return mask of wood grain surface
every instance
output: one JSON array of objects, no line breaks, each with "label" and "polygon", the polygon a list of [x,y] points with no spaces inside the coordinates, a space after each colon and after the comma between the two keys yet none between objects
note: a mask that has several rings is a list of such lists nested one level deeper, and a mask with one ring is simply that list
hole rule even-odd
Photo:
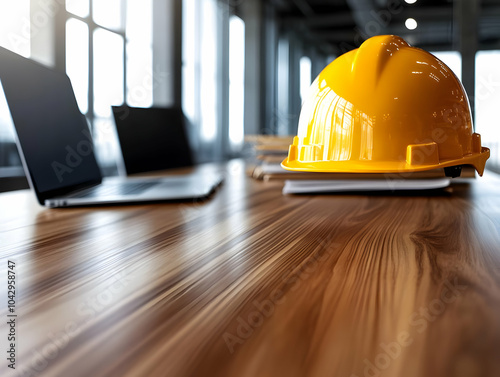
[{"label": "wood grain surface", "polygon": [[[226,181],[211,199],[199,202],[49,210],[38,206],[32,193],[24,191],[0,195],[0,291],[5,292],[8,259],[16,263],[17,356],[15,370],[8,369],[5,357],[0,358],[1,376],[127,376],[358,376],[500,376],[500,179],[490,173],[469,183],[456,183],[441,192],[282,196],[280,182],[261,182],[245,176],[245,167],[240,160],[225,165]],[[7,354],[6,293],[0,297],[0,333],[1,355]]]}]

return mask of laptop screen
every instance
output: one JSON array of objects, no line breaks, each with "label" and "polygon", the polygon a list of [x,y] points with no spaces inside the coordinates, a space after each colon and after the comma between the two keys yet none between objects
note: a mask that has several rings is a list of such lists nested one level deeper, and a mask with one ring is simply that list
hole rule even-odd
[{"label": "laptop screen", "polygon": [[157,107],[145,108],[137,108],[126,106],[117,107],[112,107],[118,136],[127,174],[132,174],[150,171],[189,166],[193,165],[190,147],[185,128],[184,117],[181,108],[161,108]]},{"label": "laptop screen", "polygon": [[37,193],[45,193],[84,184],[101,180],[101,174],[94,155],[92,139],[85,118],[80,112],[68,77],[22,57],[0,48],[0,79],[16,131],[26,166],[29,171],[32,183]]}]

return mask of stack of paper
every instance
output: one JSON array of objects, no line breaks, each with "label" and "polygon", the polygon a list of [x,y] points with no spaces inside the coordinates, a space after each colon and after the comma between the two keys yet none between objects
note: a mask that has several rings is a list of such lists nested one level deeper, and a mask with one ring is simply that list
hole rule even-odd
[{"label": "stack of paper", "polygon": [[245,138],[245,145],[247,152],[247,161],[252,165],[247,174],[256,179],[265,179],[266,173],[262,173],[270,167],[275,172],[285,171],[280,166],[282,160],[283,160],[287,157],[289,145],[293,143],[293,136],[254,135],[247,135]]}]

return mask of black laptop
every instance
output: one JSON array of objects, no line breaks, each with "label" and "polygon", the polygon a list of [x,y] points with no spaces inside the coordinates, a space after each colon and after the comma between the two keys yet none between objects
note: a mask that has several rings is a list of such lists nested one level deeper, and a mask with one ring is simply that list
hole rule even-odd
[{"label": "black laptop", "polygon": [[64,75],[0,47],[0,81],[9,109],[17,136],[17,144],[28,180],[37,197],[40,204],[50,207],[57,207],[112,204],[118,203],[129,204],[143,202],[171,200],[186,200],[208,196],[222,182],[222,174],[213,172],[157,179],[117,178],[103,179],[94,153],[92,138],[85,117],[80,113],[69,78]]},{"label": "black laptop", "polygon": [[140,108],[123,105],[112,107],[123,160],[127,174],[133,174],[151,171],[190,166],[194,165],[186,129],[186,123],[181,107],[160,107]]}]

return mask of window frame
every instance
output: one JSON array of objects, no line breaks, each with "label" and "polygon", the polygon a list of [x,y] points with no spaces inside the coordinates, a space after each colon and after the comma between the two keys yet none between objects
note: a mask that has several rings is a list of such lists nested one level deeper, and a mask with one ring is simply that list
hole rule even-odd
[{"label": "window frame", "polygon": [[[125,104],[127,101],[127,74],[128,70],[127,63],[127,37],[125,27],[121,30],[115,30],[96,23],[93,19],[93,1],[89,0],[89,14],[85,17],[78,16],[68,11],[65,6],[61,13],[64,17],[59,21],[63,24],[64,36],[62,43],[62,48],[56,48],[56,55],[62,55],[56,60],[60,62],[60,66],[66,74],[66,24],[71,18],[85,23],[88,27],[88,98],[87,96],[88,106],[87,113],[85,115],[90,123],[91,131],[95,132],[95,123],[96,117],[95,113],[94,94],[94,34],[96,30],[101,29],[118,35],[122,38],[123,48],[123,86],[122,90]],[[122,23],[126,18],[126,2],[122,0]]]}]

